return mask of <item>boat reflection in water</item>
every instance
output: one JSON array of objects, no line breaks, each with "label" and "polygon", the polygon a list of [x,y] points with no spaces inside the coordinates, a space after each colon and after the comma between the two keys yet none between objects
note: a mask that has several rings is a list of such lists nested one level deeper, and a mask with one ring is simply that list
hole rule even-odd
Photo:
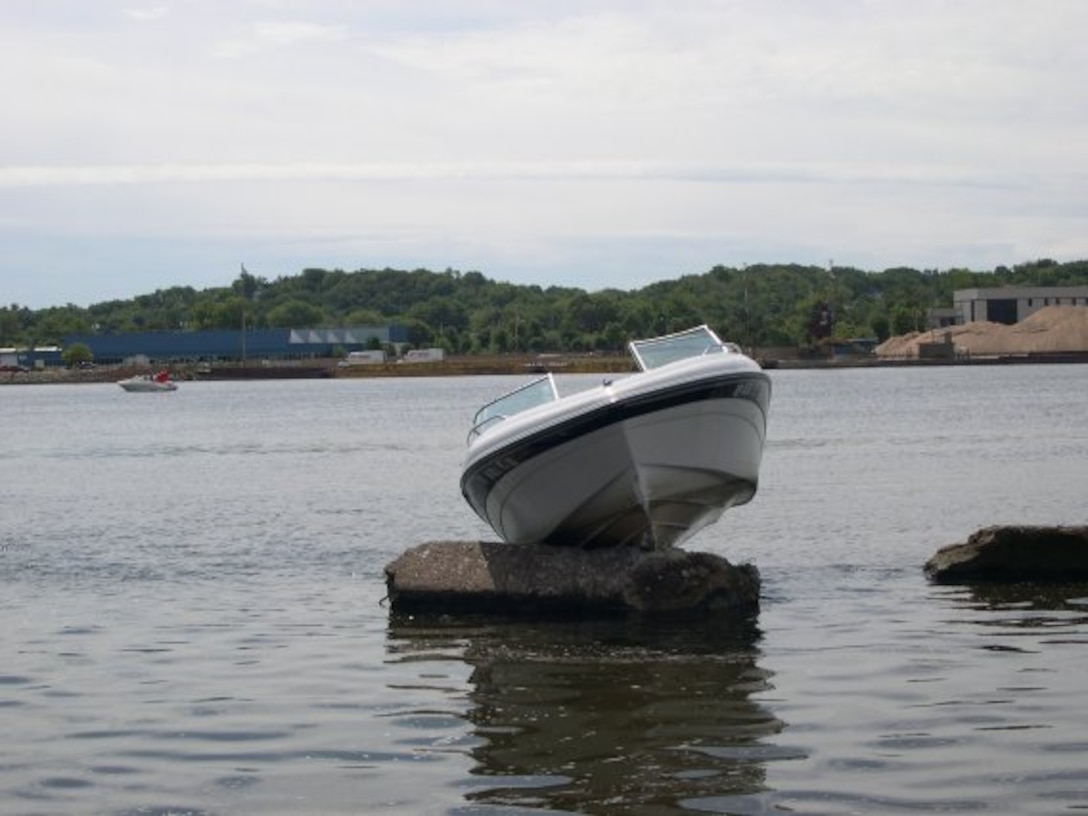
[{"label": "boat reflection in water", "polygon": [[635,623],[627,622],[432,625],[393,621],[389,633],[388,651],[404,660],[450,653],[451,645],[461,644],[461,659],[471,667],[468,709],[463,715],[471,734],[464,747],[475,763],[471,773],[478,778],[465,797],[477,805],[556,810],[581,813],[750,811],[765,790],[766,762],[791,756],[769,741],[784,725],[753,697],[770,690],[770,674],[757,666],[756,624]]}]

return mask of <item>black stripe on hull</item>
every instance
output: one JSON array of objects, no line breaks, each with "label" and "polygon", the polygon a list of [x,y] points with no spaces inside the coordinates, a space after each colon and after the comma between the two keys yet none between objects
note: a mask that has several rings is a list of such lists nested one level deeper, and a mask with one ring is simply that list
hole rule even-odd
[{"label": "black stripe on hull", "polygon": [[469,467],[461,477],[462,493],[478,515],[486,521],[486,502],[491,489],[511,471],[540,454],[612,424],[686,404],[707,400],[728,399],[746,400],[758,406],[765,420],[770,396],[770,380],[763,372],[728,373],[720,377],[672,386],[603,406],[554,426],[547,427],[508,446],[500,448]]}]

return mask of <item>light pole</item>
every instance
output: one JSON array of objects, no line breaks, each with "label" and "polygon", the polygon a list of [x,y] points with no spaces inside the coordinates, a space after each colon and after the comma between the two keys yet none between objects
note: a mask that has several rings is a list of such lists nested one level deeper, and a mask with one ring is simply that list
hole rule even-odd
[{"label": "light pole", "polygon": [[248,274],[243,262],[240,266],[241,270],[241,295],[242,299],[241,306],[241,365],[245,366],[247,357],[246,342],[246,305],[247,301],[246,286],[246,281]]}]

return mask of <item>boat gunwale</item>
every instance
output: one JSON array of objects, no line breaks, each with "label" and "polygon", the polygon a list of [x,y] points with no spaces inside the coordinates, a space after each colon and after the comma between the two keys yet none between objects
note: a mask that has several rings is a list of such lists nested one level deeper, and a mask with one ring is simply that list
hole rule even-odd
[{"label": "boat gunwale", "polygon": [[[502,423],[496,423],[496,430],[469,439],[464,462],[469,462],[476,456],[486,456],[491,448],[503,448],[520,438],[545,432],[591,409],[586,406],[598,401],[600,407],[617,403],[636,397],[643,391],[652,392],[663,387],[701,382],[710,379],[741,373],[767,374],[747,355],[731,353],[711,358],[703,357],[684,358],[654,369],[640,371],[618,379],[605,378],[600,385],[570,394],[554,401],[531,407],[509,417]],[[565,410],[558,412],[543,427],[536,425],[537,415],[554,411],[557,405],[565,405]],[[485,453],[475,454],[474,449],[484,448]],[[512,438],[501,441],[504,433]]]},{"label": "boat gunwale", "polygon": [[[488,492],[510,471],[544,452],[609,425],[686,404],[710,399],[745,400],[756,405],[763,416],[765,426],[771,388],[771,378],[760,368],[732,368],[711,375],[689,378],[664,387],[609,400],[595,407],[570,413],[543,427],[521,436],[515,436],[493,447],[465,465],[461,479],[462,494],[479,515],[484,518]],[[758,382],[760,387],[749,392],[737,393],[737,385]],[[497,465],[498,474],[488,475]]]}]

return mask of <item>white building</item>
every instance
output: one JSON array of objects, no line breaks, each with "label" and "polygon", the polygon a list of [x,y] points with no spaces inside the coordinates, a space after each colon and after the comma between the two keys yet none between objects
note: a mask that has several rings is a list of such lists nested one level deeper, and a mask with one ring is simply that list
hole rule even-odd
[{"label": "white building", "polygon": [[953,294],[953,307],[956,313],[956,323],[963,324],[978,321],[987,321],[1011,325],[1019,322],[1035,312],[1047,306],[1064,305],[1088,306],[1088,286],[1069,286],[1065,287],[1006,287],[956,290]]}]

